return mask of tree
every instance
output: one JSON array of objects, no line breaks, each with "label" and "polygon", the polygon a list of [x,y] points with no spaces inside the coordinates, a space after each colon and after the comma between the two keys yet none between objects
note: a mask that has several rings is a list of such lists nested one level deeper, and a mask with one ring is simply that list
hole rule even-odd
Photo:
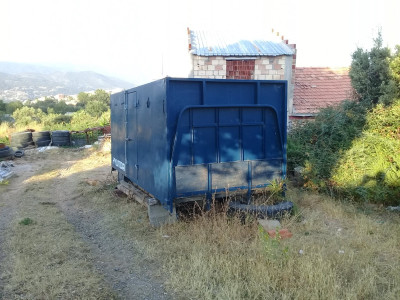
[{"label": "tree", "polygon": [[80,92],[77,97],[78,103],[80,106],[85,107],[86,105],[90,100],[90,96],[89,94],[84,92]]},{"label": "tree", "polygon": [[91,96],[91,99],[92,101],[95,100],[105,104],[105,105],[109,106],[110,104],[110,94],[105,91],[101,89],[97,89],[94,94],[94,95]]},{"label": "tree", "polygon": [[399,91],[400,89],[400,45],[396,45],[396,49],[394,54],[391,60],[389,65],[391,73],[391,75]]},{"label": "tree", "polygon": [[18,125],[21,125],[26,126],[33,122],[41,123],[40,122],[44,115],[45,115],[42,110],[31,107],[23,106],[23,107],[18,109],[14,111],[13,115],[12,115]]},{"label": "tree", "polygon": [[85,110],[88,113],[92,116],[98,118],[105,112],[107,111],[109,107],[104,103],[100,101],[96,100],[92,101],[91,101],[86,105]]},{"label": "tree", "polygon": [[6,104],[6,113],[11,115],[12,113],[13,115],[14,111],[23,107],[23,105],[21,101],[13,101]]},{"label": "tree", "polygon": [[360,98],[360,101],[369,104],[375,104],[379,102],[387,103],[392,100],[397,92],[392,78],[389,66],[391,57],[390,48],[382,46],[382,36],[380,31],[377,38],[374,41],[374,45],[370,51],[359,48],[353,53],[351,66],[349,74],[351,79],[352,85]]},{"label": "tree", "polygon": [[0,100],[0,114],[1,112],[4,113],[6,112],[6,103],[2,100]]}]

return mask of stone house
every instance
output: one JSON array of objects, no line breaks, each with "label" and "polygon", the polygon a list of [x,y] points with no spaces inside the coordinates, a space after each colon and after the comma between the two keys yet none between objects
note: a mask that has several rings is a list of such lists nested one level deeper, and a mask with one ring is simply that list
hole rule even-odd
[{"label": "stone house", "polygon": [[243,39],[232,33],[196,31],[188,29],[188,45],[190,56],[191,71],[188,77],[195,78],[232,79],[259,80],[288,80],[288,113],[291,114],[293,109],[293,101],[294,79],[296,60],[296,45],[287,43],[289,42],[278,36],[258,39]]}]

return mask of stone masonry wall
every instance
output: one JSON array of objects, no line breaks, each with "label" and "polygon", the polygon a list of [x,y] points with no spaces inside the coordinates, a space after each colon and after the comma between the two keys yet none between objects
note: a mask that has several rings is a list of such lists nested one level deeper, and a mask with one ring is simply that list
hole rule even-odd
[{"label": "stone masonry wall", "polygon": [[[286,61],[285,56],[277,56],[275,57],[251,57],[237,58],[240,60],[246,60],[251,59],[255,61],[255,66],[253,75],[251,79],[262,80],[285,80],[285,65]],[[193,69],[193,78],[203,78],[222,79],[226,79],[226,60],[229,60],[230,58],[225,59],[223,56],[211,56],[209,57],[192,55]]]}]

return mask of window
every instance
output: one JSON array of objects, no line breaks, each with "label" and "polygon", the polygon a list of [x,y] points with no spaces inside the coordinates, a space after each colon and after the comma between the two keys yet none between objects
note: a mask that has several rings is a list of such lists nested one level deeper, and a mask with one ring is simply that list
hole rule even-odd
[{"label": "window", "polygon": [[226,79],[253,79],[253,77],[255,66],[255,60],[227,60],[226,63],[227,67],[226,72]]}]

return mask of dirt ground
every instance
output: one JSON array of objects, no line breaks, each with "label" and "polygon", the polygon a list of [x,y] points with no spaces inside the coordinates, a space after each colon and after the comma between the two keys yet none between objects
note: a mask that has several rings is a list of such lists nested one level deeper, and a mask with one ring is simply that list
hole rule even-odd
[{"label": "dirt ground", "polygon": [[[156,262],[145,258],[140,254],[144,251],[134,233],[126,234],[118,220],[112,219],[100,201],[120,201],[123,205],[127,200],[113,195],[113,183],[116,174],[111,174],[109,150],[97,151],[93,149],[51,149],[40,153],[36,150],[26,151],[25,156],[14,160],[12,171],[16,174],[7,183],[0,185],[0,299],[166,299],[175,298],[165,291],[163,277]],[[145,217],[145,209],[138,207],[138,217],[132,221],[139,222]],[[98,197],[102,197],[105,189],[109,189],[109,199],[99,201]],[[145,234],[146,226],[140,234]]]}]

